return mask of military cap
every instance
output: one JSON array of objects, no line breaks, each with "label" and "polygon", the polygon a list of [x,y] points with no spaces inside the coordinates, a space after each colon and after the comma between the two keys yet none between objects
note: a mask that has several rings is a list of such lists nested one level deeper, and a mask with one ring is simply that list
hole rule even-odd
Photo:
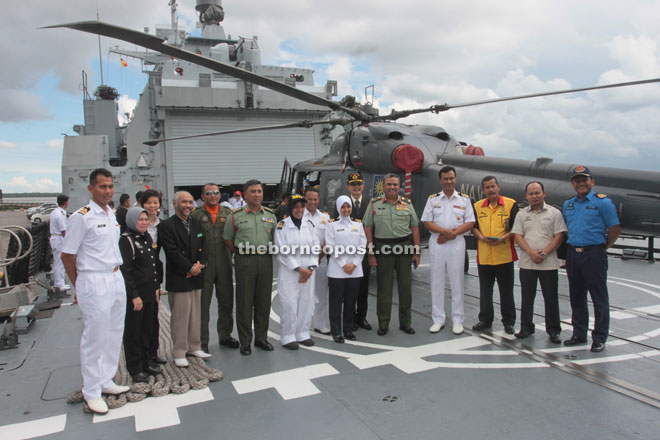
[{"label": "military cap", "polygon": [[349,175],[347,181],[349,184],[355,182],[364,183],[364,180],[360,172],[357,171],[350,174]]},{"label": "military cap", "polygon": [[573,169],[571,179],[572,179],[578,176],[585,176],[589,178],[592,178],[591,172],[589,168],[585,167],[586,166],[579,165]]}]

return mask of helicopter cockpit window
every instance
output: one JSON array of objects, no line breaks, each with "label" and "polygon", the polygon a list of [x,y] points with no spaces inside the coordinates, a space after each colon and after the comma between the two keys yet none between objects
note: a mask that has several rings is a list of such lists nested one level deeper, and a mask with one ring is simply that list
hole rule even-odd
[{"label": "helicopter cockpit window", "polygon": [[299,173],[297,181],[296,189],[296,193],[301,194],[303,193],[305,188],[311,186],[320,189],[320,185],[321,177],[320,172],[314,171],[315,172],[303,173]]}]

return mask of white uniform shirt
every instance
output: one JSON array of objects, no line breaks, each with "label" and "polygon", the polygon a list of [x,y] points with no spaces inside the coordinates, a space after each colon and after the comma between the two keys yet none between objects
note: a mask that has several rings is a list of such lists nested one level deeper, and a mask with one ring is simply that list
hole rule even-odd
[{"label": "white uniform shirt", "polygon": [[325,241],[325,234],[326,228],[330,221],[330,217],[328,214],[317,209],[313,215],[306,208],[303,216],[303,220],[309,219],[315,226],[315,230],[319,239],[319,242],[322,246]]},{"label": "white uniform shirt", "polygon": [[119,248],[120,227],[112,210],[108,207],[107,214],[95,201],[90,201],[89,205],[80,209],[69,218],[66,235],[61,252],[68,254],[76,255],[76,267],[79,272],[88,271],[109,272],[123,263]]},{"label": "white uniform shirt", "polygon": [[52,235],[61,236],[63,231],[66,232],[66,227],[67,217],[66,212],[62,207],[57,207],[50,215],[50,234]]},{"label": "white uniform shirt", "polygon": [[244,200],[243,198],[236,199],[235,197],[231,197],[229,200],[229,202],[234,210],[235,209],[241,208],[247,204]]},{"label": "white uniform shirt", "polygon": [[153,243],[157,243],[158,241],[158,234],[157,227],[161,221],[157,216],[156,218],[156,222],[152,224],[150,220],[149,222],[147,232],[149,233],[152,239]]},{"label": "white uniform shirt", "polygon": [[[515,219],[511,232],[515,234],[520,234],[532,249],[542,249],[550,243],[556,234],[567,231],[567,227],[562,214],[559,210],[545,203],[540,211],[535,211],[529,206],[518,213]],[[555,270],[559,268],[559,262],[556,250],[551,253],[539,264],[534,263],[528,254],[524,252],[520,253],[519,267],[523,269],[542,270]]]},{"label": "white uniform shirt", "polygon": [[[300,229],[297,228],[289,216],[277,225],[274,236],[275,244],[280,248],[277,255],[278,263],[292,271],[299,267],[307,268],[310,266],[318,266],[318,253],[313,252],[319,250],[319,240],[316,234],[314,224],[309,220],[303,218]],[[283,246],[288,247],[287,252],[283,252]],[[294,246],[299,246],[295,250]],[[303,249],[301,246],[307,246]]]},{"label": "white uniform shirt", "polygon": [[[326,232],[325,243],[328,249],[333,248],[328,265],[328,277],[333,278],[359,278],[363,276],[362,267],[362,262],[366,249],[367,239],[361,222],[355,221],[347,217],[340,217],[339,219],[331,221],[326,228]],[[347,264],[355,264],[356,267],[351,275],[347,274],[342,268]],[[347,253],[346,251],[349,246],[353,248],[354,253]],[[343,252],[338,252],[342,250],[338,247],[343,247]]]},{"label": "white uniform shirt", "polygon": [[[461,195],[456,190],[448,199],[445,193],[443,191],[428,198],[421,219],[422,222],[432,222],[443,228],[453,229],[462,225],[465,223],[474,222],[475,218],[470,199]],[[437,237],[438,233],[432,233],[433,236]]]}]

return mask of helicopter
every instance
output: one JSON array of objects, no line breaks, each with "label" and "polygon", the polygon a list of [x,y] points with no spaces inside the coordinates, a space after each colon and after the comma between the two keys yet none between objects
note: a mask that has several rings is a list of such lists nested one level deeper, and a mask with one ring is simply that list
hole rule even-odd
[{"label": "helicopter", "polygon": [[[329,108],[330,112],[324,120],[257,127],[171,138],[157,138],[143,142],[150,146],[192,137],[210,136],[297,127],[309,128],[318,124],[343,127],[344,131],[334,139],[327,155],[292,165],[285,160],[279,192],[302,192],[306,185],[319,186],[322,208],[331,209],[338,196],[345,193],[345,173],[359,169],[365,180],[365,195],[379,196],[384,174],[395,173],[405,177],[405,192],[418,212],[422,211],[428,195],[439,190],[438,172],[445,165],[452,165],[457,171],[457,189],[475,201],[482,198],[481,179],[488,174],[497,177],[502,193],[519,201],[524,201],[524,186],[531,180],[543,182],[548,194],[546,202],[559,207],[574,194],[570,179],[570,171],[580,164],[556,163],[549,157],[541,157],[532,161],[515,159],[487,157],[481,148],[461,142],[441,127],[426,125],[408,125],[395,121],[411,115],[428,112],[437,113],[457,108],[608,88],[635,86],[660,82],[660,78],[500,98],[454,105],[444,104],[424,108],[396,111],[381,116],[369,102],[363,105],[350,95],[339,101],[333,101],[235,66],[169,44],[157,36],[97,21],[86,21],[46,27],[51,28],[64,27],[121,40],[243,80],[309,103]],[[606,193],[617,206],[624,234],[647,237],[652,249],[652,237],[660,236],[660,172],[589,166],[597,183],[599,192]]]}]

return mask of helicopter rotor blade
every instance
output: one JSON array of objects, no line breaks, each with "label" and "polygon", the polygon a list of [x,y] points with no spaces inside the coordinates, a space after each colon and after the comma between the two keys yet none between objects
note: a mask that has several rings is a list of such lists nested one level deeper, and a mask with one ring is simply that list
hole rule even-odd
[{"label": "helicopter rotor blade", "polygon": [[282,124],[257,127],[250,127],[246,128],[222,131],[176,137],[155,139],[143,142],[143,144],[150,146],[154,146],[160,143],[179,140],[203,137],[216,136],[231,134],[241,133],[282,129],[291,128],[310,128],[315,125],[330,125],[334,126],[339,124],[344,125],[355,121],[354,119],[340,118],[318,121],[305,120],[287,124]]},{"label": "helicopter rotor blade", "polygon": [[357,109],[347,108],[334,101],[323,98],[291,86],[222,62],[170,45],[160,38],[153,35],[114,25],[98,21],[84,21],[65,24],[46,26],[42,29],[59,28],[63,27],[117,39],[168,55],[180,60],[184,60],[245,81],[253,83],[308,103],[346,112],[356,119],[366,121],[370,120],[369,116]]},{"label": "helicopter rotor blade", "polygon": [[432,106],[432,111],[437,113],[451,109],[472,106],[508,101],[539,97],[588,91],[593,90],[640,85],[660,82],[660,78],[656,78],[652,79],[642,80],[637,81],[609,84],[582,88],[545,92],[493,99],[453,105],[448,105],[448,104]]}]

